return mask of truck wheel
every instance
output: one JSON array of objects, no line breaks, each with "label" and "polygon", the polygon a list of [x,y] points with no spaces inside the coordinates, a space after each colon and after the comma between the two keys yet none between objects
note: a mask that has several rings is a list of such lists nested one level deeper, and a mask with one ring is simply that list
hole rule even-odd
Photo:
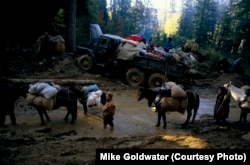
[{"label": "truck wheel", "polygon": [[144,73],[139,70],[136,68],[132,68],[128,70],[126,74],[126,80],[130,86],[138,86],[142,84],[143,84],[144,80]]},{"label": "truck wheel", "polygon": [[148,86],[149,88],[160,87],[163,83],[168,81],[167,77],[164,75],[159,73],[155,73],[151,75],[148,80]]},{"label": "truck wheel", "polygon": [[78,66],[85,71],[87,71],[91,70],[94,64],[93,65],[93,60],[92,59],[89,55],[85,54],[81,56],[78,60]]}]

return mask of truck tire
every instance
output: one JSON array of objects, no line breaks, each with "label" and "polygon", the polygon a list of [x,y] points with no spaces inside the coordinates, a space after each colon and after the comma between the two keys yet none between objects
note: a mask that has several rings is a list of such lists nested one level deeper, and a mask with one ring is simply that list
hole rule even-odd
[{"label": "truck tire", "polygon": [[144,78],[144,73],[139,70],[139,69],[136,68],[132,68],[128,70],[126,74],[126,81],[127,81],[129,85],[133,87],[138,86],[144,83],[145,76]]},{"label": "truck tire", "polygon": [[92,59],[89,55],[85,54],[81,56],[78,60],[78,65],[82,70],[87,71],[91,70],[92,69],[94,64]]},{"label": "truck tire", "polygon": [[149,77],[148,82],[148,87],[151,88],[160,87],[163,83],[168,81],[167,77],[163,74],[158,73],[154,73]]}]

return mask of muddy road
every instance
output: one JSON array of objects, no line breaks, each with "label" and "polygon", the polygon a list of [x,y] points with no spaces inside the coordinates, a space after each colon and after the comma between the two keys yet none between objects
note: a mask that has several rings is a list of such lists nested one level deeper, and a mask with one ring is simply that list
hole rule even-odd
[{"label": "muddy road", "polygon": [[213,118],[213,107],[215,102],[217,91],[217,87],[230,81],[237,82],[237,75],[233,74],[226,74],[206,79],[195,80],[187,86],[196,92],[200,95],[201,101],[195,123],[191,124],[185,129],[181,129],[181,124],[186,120],[186,114],[180,114],[176,112],[167,113],[167,130],[160,127],[155,127],[157,119],[157,114],[148,107],[146,100],[136,101],[136,89],[128,86],[122,82],[111,78],[104,77],[100,75],[83,73],[69,60],[64,60],[53,68],[39,73],[18,75],[12,78],[65,78],[86,80],[93,79],[97,82],[100,88],[105,91],[112,91],[114,95],[114,99],[117,109],[114,118],[115,129],[112,131],[108,129],[103,129],[101,108],[97,107],[89,108],[88,115],[84,115],[82,104],[78,103],[78,116],[75,124],[65,123],[63,119],[66,114],[66,110],[63,106],[57,110],[49,111],[48,114],[52,121],[45,126],[40,126],[40,119],[38,114],[34,107],[26,105],[26,98],[21,98],[17,101],[15,110],[17,119],[17,125],[13,127],[10,123],[9,116],[7,116],[6,121],[7,128],[0,128],[0,164],[24,164],[28,165],[39,164],[95,164],[95,152],[96,148],[103,148],[107,149],[124,148],[131,149],[135,148],[150,149],[183,149],[190,148],[213,149],[250,149],[249,121],[245,127],[237,125],[240,112],[236,102],[232,100],[230,104],[230,111],[227,127],[217,127]]}]

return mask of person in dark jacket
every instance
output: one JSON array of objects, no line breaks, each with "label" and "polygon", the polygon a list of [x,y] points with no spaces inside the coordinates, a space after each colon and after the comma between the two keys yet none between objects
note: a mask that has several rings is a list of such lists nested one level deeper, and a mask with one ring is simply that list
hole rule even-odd
[{"label": "person in dark jacket", "polygon": [[230,97],[229,97],[227,89],[223,86],[219,87],[214,108],[214,117],[216,120],[216,124],[221,125],[227,124],[225,122],[229,115],[229,109]]},{"label": "person in dark jacket", "polygon": [[168,51],[174,48],[174,46],[173,41],[171,37],[169,37],[167,43],[165,45],[164,49],[166,52],[170,52]]},{"label": "person in dark jacket", "polygon": [[44,35],[39,38],[40,45],[40,49],[38,53],[39,58],[44,59],[45,59],[49,67],[50,66],[51,68],[52,64],[52,59],[55,47],[55,43],[51,40],[51,37],[49,33],[48,32],[44,32]]},{"label": "person in dark jacket", "polygon": [[229,72],[230,64],[226,58],[223,58],[223,59],[217,62],[217,64],[216,68],[218,73],[220,73],[220,71],[224,71],[222,72],[227,73]]}]

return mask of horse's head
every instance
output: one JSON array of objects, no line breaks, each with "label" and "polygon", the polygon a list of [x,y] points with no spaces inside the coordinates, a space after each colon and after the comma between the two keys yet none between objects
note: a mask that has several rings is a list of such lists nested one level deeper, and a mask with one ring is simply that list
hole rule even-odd
[{"label": "horse's head", "polygon": [[229,83],[225,83],[223,86],[229,91],[230,91],[230,88],[232,84],[231,81]]},{"label": "horse's head", "polygon": [[140,87],[137,91],[137,100],[139,101],[145,98],[145,100],[146,98],[148,102],[148,106],[150,107],[155,99],[155,98],[159,91],[160,87],[158,88],[150,88]]},{"label": "horse's head", "polygon": [[227,90],[228,92],[236,102],[240,102],[244,100],[246,95],[245,91],[242,89],[232,84],[230,83],[232,82],[224,84],[224,86]]},{"label": "horse's head", "polygon": [[226,88],[227,88],[231,85],[229,83],[225,83],[223,86]]},{"label": "horse's head", "polygon": [[101,102],[104,106],[106,102],[106,93],[104,92],[102,92],[101,97]]}]

